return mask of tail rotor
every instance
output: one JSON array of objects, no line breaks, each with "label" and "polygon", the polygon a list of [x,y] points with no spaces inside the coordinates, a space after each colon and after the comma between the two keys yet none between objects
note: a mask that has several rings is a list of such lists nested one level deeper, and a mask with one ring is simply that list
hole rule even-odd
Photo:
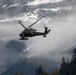
[{"label": "tail rotor", "polygon": [[44,25],[45,30],[44,33],[43,37],[47,37],[46,36],[51,30],[52,29],[48,29],[50,28]]}]

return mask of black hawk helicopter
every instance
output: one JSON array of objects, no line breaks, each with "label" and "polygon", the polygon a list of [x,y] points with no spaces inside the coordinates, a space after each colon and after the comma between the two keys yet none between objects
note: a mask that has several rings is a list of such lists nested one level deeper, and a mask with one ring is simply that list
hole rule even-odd
[{"label": "black hawk helicopter", "polygon": [[43,35],[43,37],[47,37],[46,36],[51,30],[52,29],[47,29],[49,28],[44,25],[45,31],[43,32],[37,32],[37,30],[32,28],[31,27],[40,20],[45,16],[42,17],[32,24],[28,27],[27,28],[20,22],[22,21],[18,21],[22,26],[24,29],[20,34],[19,36],[21,37],[20,40],[28,40],[29,38],[27,37],[31,37]]}]

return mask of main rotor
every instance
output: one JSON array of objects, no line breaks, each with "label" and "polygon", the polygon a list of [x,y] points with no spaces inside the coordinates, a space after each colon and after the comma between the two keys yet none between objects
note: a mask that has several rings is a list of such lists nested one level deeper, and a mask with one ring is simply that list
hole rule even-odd
[{"label": "main rotor", "polygon": [[25,29],[29,29],[30,28],[39,21],[43,18],[46,16],[44,16],[42,17],[36,21],[26,28],[21,22],[22,21],[18,21],[21,26]]}]

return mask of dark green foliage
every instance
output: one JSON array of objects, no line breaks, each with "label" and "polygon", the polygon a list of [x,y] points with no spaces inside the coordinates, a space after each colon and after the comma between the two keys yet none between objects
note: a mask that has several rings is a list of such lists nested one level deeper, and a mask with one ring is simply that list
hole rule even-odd
[{"label": "dark green foliage", "polygon": [[54,73],[54,75],[59,75],[59,73],[57,69],[56,70]]},{"label": "dark green foliage", "polygon": [[65,58],[63,56],[62,61],[62,63],[59,71],[59,75],[66,75],[66,71],[67,67],[66,68],[67,63],[65,62]]},{"label": "dark green foliage", "polygon": [[36,70],[36,75],[43,75],[44,73],[42,66],[41,64]]},{"label": "dark green foliage", "polygon": [[44,71],[42,66],[40,65],[36,70],[36,75],[59,75],[59,73],[57,69],[52,73],[50,73],[46,71]]},{"label": "dark green foliage", "polygon": [[71,59],[70,66],[70,75],[76,75],[76,47],[73,52],[72,61]]},{"label": "dark green foliage", "polygon": [[24,75],[22,72],[20,75]]},{"label": "dark green foliage", "polygon": [[14,75],[18,75],[17,70],[14,74]]},{"label": "dark green foliage", "polygon": [[20,74],[16,71],[13,75],[24,75],[24,73],[22,71]]},{"label": "dark green foliage", "polygon": [[68,59],[66,62],[64,58],[63,57],[62,62],[60,69],[59,70],[59,75],[76,75],[76,47],[73,52],[73,54],[72,59],[70,63],[69,63]]},{"label": "dark green foliage", "polygon": [[57,69],[50,75],[59,75],[59,73]]},{"label": "dark green foliage", "polygon": [[[76,47],[73,52],[73,54],[71,62],[70,62],[63,57],[62,60],[62,61],[59,71],[56,69],[54,72],[50,73],[46,71],[45,72],[41,64],[35,71],[35,75],[76,75]],[[18,74],[17,71],[13,74],[16,75],[24,75],[24,73],[22,71],[21,74]]]},{"label": "dark green foliage", "polygon": [[[74,51],[73,51],[73,56],[72,56],[71,62],[68,61],[68,60],[65,59],[63,56],[62,61],[59,71],[57,69],[53,72],[52,73],[49,73],[49,72],[45,71],[45,68],[42,67],[42,65],[40,65],[36,70],[34,70],[35,73],[34,75],[76,75],[76,48],[74,49]],[[14,73],[11,71],[11,75],[13,73],[13,75],[25,75],[26,69],[30,68],[29,64],[28,67],[24,66],[24,65],[22,66],[22,64],[20,65],[20,69],[19,69],[19,65],[18,65],[18,68],[19,70],[17,71],[16,67],[15,67],[15,70],[12,71],[15,71]],[[25,70],[21,69],[21,67],[24,68]],[[0,75],[4,75],[2,72]],[[33,70],[33,68],[30,69]],[[7,75],[10,75],[9,73]],[[30,75],[31,73],[28,74]],[[25,69],[25,67],[27,68]],[[16,71],[15,71],[16,70]],[[28,71],[29,72],[29,71]]]},{"label": "dark green foliage", "polygon": [[66,60],[63,56],[62,61],[59,71],[57,71],[57,70],[52,73],[51,74],[46,71],[47,72],[43,71],[42,66],[39,66],[36,70],[36,75],[76,75],[76,47],[73,52],[73,54],[71,62],[68,61],[70,60]]}]

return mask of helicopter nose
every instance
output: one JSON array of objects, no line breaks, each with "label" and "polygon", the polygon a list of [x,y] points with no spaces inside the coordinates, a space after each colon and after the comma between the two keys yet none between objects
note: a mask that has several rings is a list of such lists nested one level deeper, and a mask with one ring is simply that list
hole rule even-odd
[{"label": "helicopter nose", "polygon": [[22,32],[19,36],[21,37],[22,36]]}]

